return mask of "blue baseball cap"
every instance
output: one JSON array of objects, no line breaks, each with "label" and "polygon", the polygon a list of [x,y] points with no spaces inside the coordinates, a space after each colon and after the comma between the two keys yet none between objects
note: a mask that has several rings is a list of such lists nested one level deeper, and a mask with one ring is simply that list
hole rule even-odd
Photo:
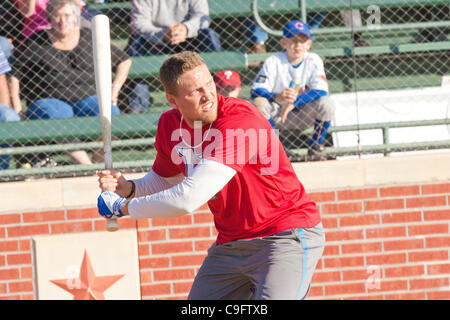
[{"label": "blue baseball cap", "polygon": [[299,34],[303,34],[307,36],[311,39],[309,26],[305,23],[299,20],[293,20],[289,22],[288,22],[285,27],[284,26],[283,33],[284,37],[289,38],[290,38],[295,35]]}]

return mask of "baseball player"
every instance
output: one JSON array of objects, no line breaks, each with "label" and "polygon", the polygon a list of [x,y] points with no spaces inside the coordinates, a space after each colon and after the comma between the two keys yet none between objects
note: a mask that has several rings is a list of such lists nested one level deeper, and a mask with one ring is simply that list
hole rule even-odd
[{"label": "baseball player", "polygon": [[213,78],[202,58],[196,53],[187,51],[175,55],[164,62],[160,70],[160,79],[166,92],[166,98],[172,109],[163,113],[159,119],[155,145],[157,155],[151,171],[141,179],[126,180],[120,172],[107,170],[99,172],[99,186],[103,190],[98,200],[99,213],[106,217],[129,216],[134,219],[161,217],[175,217],[191,213],[207,202],[213,216],[218,235],[193,282],[188,299],[303,299],[307,295],[315,266],[322,254],[324,245],[324,232],[317,206],[307,195],[270,124],[252,104],[242,99],[218,95]]},{"label": "baseball player", "polygon": [[323,144],[335,110],[334,104],[328,96],[328,86],[322,59],[317,54],[307,51],[311,48],[312,42],[308,25],[299,20],[294,20],[287,23],[283,30],[283,37],[279,42],[285,50],[268,58],[254,80],[251,87],[251,95],[253,102],[274,127],[281,130],[286,129],[293,129],[304,130],[314,125],[314,131],[308,142],[308,160],[326,160]]}]

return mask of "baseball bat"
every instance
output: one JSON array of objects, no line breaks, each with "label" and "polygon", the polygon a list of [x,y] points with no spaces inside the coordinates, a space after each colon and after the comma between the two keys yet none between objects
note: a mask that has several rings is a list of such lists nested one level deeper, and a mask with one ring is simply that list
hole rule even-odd
[{"label": "baseball bat", "polygon": [[[94,16],[92,20],[92,31],[93,51],[95,75],[97,97],[98,97],[103,144],[105,169],[113,169],[112,157],[111,136],[111,108],[112,102],[111,98],[112,94],[111,50],[110,39],[110,31],[109,20],[107,16],[102,14]],[[109,231],[117,231],[119,228],[117,221],[112,219],[108,219],[106,229]]]}]

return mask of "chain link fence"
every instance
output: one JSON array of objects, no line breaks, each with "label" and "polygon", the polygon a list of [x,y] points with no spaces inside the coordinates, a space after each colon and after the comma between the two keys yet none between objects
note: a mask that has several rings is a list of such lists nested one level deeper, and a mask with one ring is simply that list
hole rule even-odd
[{"label": "chain link fence", "polygon": [[[159,67],[166,57],[175,51],[190,49],[201,53],[213,74],[228,68],[240,73],[242,85],[239,97],[252,101],[251,87],[265,59],[284,49],[280,43],[283,28],[289,20],[300,19],[309,23],[313,40],[311,50],[320,56],[324,64],[329,94],[336,108],[324,141],[326,159],[341,159],[369,154],[379,156],[391,155],[400,152],[450,148],[450,9],[448,1],[394,0],[379,1],[359,0],[350,1],[248,0],[208,0],[209,19],[201,19],[197,40],[168,48],[151,41],[162,41],[162,33],[151,33],[150,18],[143,19],[143,7],[133,6],[132,1],[82,1],[80,24],[82,31],[77,45],[70,47],[58,47],[44,30],[31,33],[33,29],[48,29],[52,25],[41,15],[40,27],[26,28],[28,22],[11,0],[3,0],[0,6],[0,36],[10,40],[2,43],[3,51],[9,55],[8,48],[12,49],[9,61],[13,70],[8,75],[11,93],[11,103],[20,113],[21,121],[0,122],[0,179],[4,181],[42,176],[49,177],[90,174],[103,167],[100,120],[95,116],[95,87],[89,27],[92,16],[102,13],[110,17],[111,41],[115,48],[112,53],[113,81],[121,89],[113,95],[113,118],[113,156],[115,167],[133,171],[143,171],[150,168],[155,155],[153,144],[159,115],[169,108],[157,76]],[[310,140],[316,129],[312,124],[307,130],[281,129],[280,139],[294,161],[317,160],[309,156]],[[160,6],[159,24],[167,13]],[[126,53],[131,57],[132,65],[128,71]],[[144,30],[145,37],[140,37],[139,30]],[[56,98],[62,102],[43,98]]]}]

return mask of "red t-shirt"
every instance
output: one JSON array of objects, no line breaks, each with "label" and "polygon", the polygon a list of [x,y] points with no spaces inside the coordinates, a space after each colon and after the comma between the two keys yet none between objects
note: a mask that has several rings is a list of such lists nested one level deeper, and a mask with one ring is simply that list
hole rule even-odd
[{"label": "red t-shirt", "polygon": [[[208,205],[214,216],[215,225],[218,232],[217,243],[220,244],[239,239],[247,239],[268,236],[290,228],[310,228],[318,224],[321,220],[316,204],[307,195],[303,186],[298,179],[288,158],[277,136],[269,123],[253,105],[245,100],[234,98],[226,98],[218,95],[218,119],[210,126],[203,126],[201,131],[189,128],[184,120],[180,129],[181,115],[178,110],[173,109],[163,113],[159,120],[155,145],[157,154],[153,167],[154,172],[163,177],[170,177],[181,173],[187,176],[201,158],[213,160],[231,167],[237,172],[224,188],[208,201]],[[197,146],[193,153],[191,146]]]}]

